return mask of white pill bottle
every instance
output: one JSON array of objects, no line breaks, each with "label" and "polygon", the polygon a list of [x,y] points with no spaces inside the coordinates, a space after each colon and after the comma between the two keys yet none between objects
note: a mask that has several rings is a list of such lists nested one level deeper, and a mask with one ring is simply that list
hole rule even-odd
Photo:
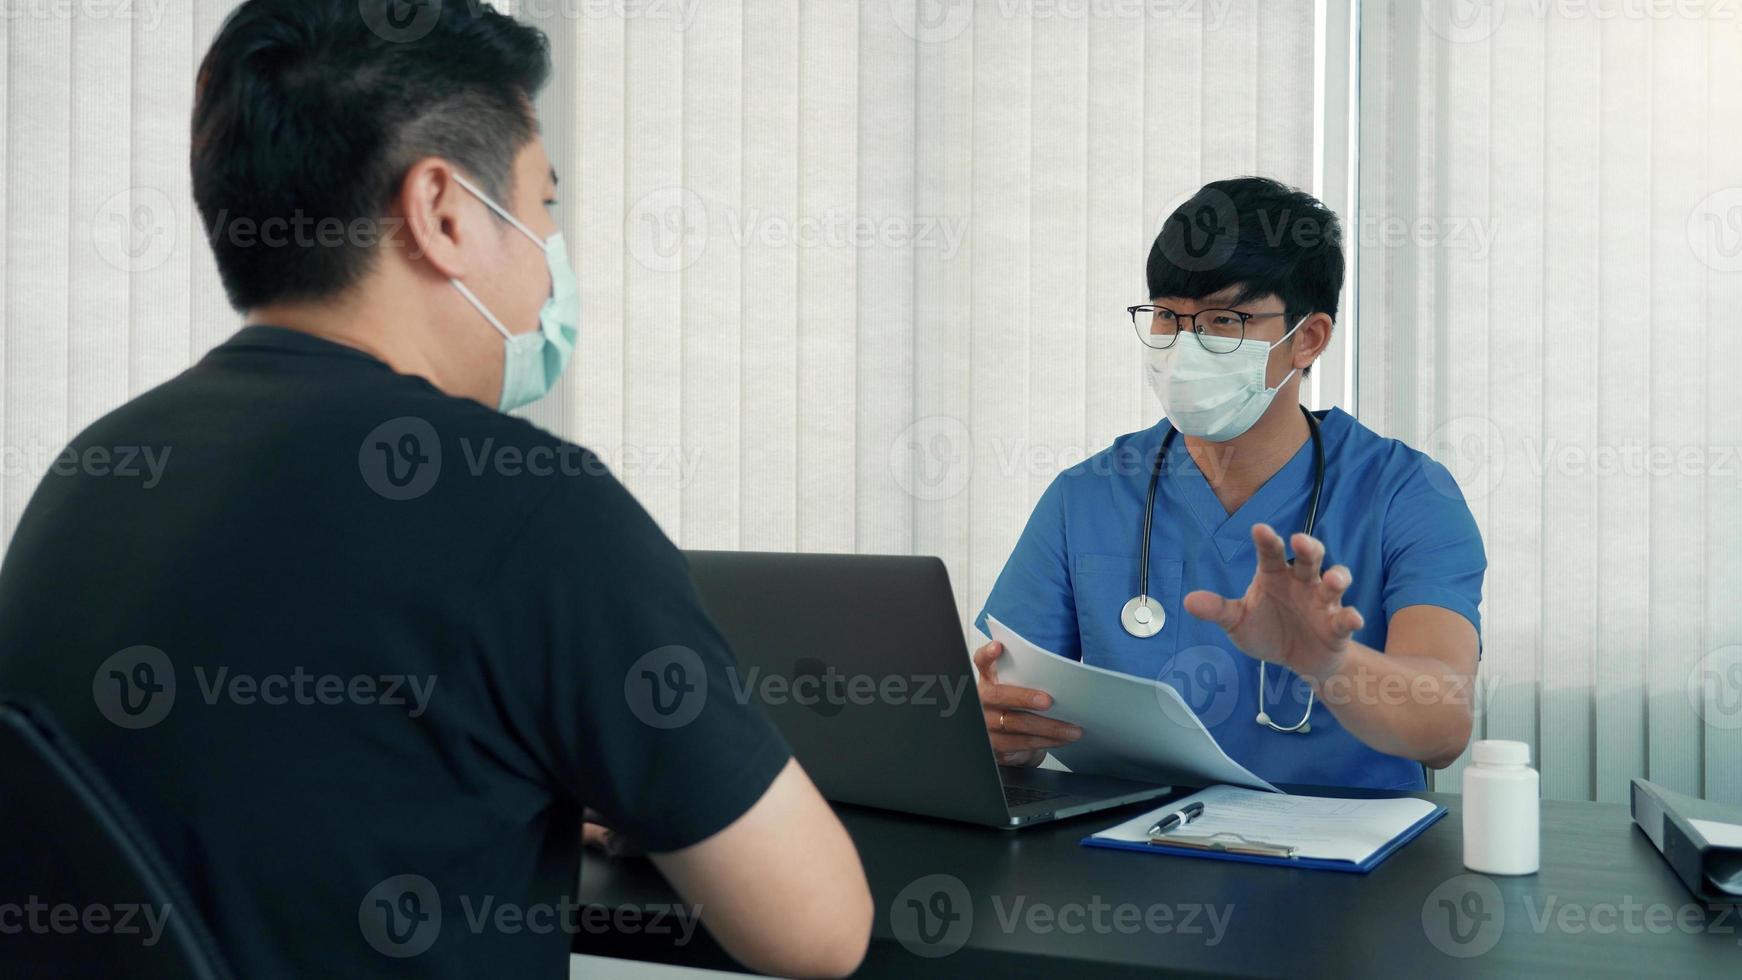
[{"label": "white pill bottle", "polygon": [[1526,742],[1503,740],[1485,740],[1474,743],[1471,764],[1465,768],[1462,787],[1464,866],[1474,872],[1498,875],[1519,875],[1536,873],[1539,867],[1540,774],[1530,767],[1530,748]]}]

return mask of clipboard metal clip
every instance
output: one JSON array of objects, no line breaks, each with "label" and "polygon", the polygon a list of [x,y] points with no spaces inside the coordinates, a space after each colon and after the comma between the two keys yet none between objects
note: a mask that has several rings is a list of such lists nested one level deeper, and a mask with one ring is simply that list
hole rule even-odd
[{"label": "clipboard metal clip", "polygon": [[1293,859],[1298,851],[1296,846],[1262,841],[1226,831],[1208,835],[1176,834],[1164,834],[1152,835],[1147,842],[1153,845],[1174,846],[1237,854],[1286,858]]}]

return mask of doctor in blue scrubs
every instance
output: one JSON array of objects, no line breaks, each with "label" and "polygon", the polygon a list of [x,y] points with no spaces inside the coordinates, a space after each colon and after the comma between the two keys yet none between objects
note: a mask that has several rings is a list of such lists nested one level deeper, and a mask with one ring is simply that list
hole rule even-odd
[{"label": "doctor in blue scrubs", "polygon": [[[1315,198],[1267,179],[1243,178],[1208,184],[1169,217],[1146,263],[1149,301],[1130,309],[1133,343],[1166,416],[1059,474],[1043,493],[976,622],[983,633],[990,615],[1041,647],[1086,663],[1174,685],[1230,756],[1267,780],[1311,785],[1422,789],[1423,765],[1444,768],[1462,752],[1471,733],[1484,553],[1477,527],[1450,473],[1423,453],[1372,431],[1338,408],[1309,414],[1299,404],[1300,381],[1331,340],[1344,273],[1339,221]],[[1078,739],[1094,719],[1049,720],[1047,692],[997,683],[998,643],[975,651],[984,716],[1001,764],[1036,765],[1048,749]]]}]

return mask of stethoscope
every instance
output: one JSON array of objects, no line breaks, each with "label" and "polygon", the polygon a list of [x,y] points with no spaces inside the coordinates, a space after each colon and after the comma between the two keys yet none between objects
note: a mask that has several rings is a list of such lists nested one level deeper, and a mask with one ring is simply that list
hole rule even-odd
[{"label": "stethoscope", "polygon": [[[1165,457],[1177,431],[1170,425],[1154,461],[1149,479],[1144,517],[1139,569],[1140,594],[1129,600],[1121,610],[1121,623],[1129,634],[1140,639],[1152,637],[1162,629],[1166,617],[1164,608],[1147,595],[1149,580],[1149,551],[1156,492]],[[1302,405],[1302,411],[1308,422],[1314,448],[1315,476],[1304,533],[1310,536],[1313,532],[1324,479],[1324,455],[1318,420]],[[1311,732],[1310,719],[1314,697],[1310,689],[1308,703],[1301,720],[1291,726],[1281,726],[1275,723],[1264,709],[1266,694],[1265,661],[1259,660],[1259,710],[1254,722],[1278,732],[1307,734]]]}]

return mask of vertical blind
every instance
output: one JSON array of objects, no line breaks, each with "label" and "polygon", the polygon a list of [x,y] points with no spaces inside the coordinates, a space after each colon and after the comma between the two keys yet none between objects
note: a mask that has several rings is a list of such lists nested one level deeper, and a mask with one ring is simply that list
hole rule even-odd
[{"label": "vertical blind", "polygon": [[[1060,469],[1159,417],[1123,307],[1144,299],[1143,260],[1164,216],[1208,179],[1262,172],[1344,203],[1348,172],[1347,127],[1321,127],[1321,101],[1348,98],[1346,55],[1328,69],[1322,39],[1349,34],[1346,4],[1072,3],[812,0],[697,4],[689,27],[660,16],[567,17],[522,10],[552,34],[563,73],[544,110],[552,151],[580,189],[569,215],[583,283],[583,337],[574,378],[535,418],[601,452],[676,540],[689,547],[938,554],[947,562],[967,630],[1042,489]],[[1322,401],[1339,401],[1348,379],[1341,346],[1318,379]],[[687,471],[657,463],[682,457]]]},{"label": "vertical blind", "polygon": [[[1714,799],[1742,802],[1742,569],[1735,530],[1742,525],[1742,409],[1734,377],[1742,336],[1742,25],[1714,5],[1525,3],[1363,5],[1361,198],[1374,230],[1361,242],[1359,383],[1363,422],[1432,452],[1450,467],[1477,517],[1489,552],[1478,736],[1531,742],[1546,797],[1622,801],[1636,775]],[[1436,783],[1457,787],[1459,766]]]}]

